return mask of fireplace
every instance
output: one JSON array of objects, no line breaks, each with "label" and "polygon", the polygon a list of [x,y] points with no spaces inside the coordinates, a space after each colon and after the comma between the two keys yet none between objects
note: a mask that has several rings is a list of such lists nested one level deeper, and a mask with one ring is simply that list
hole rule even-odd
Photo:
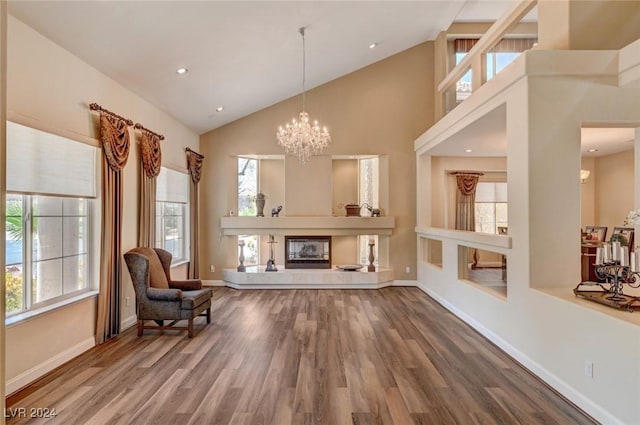
[{"label": "fireplace", "polygon": [[285,236],[285,268],[320,269],[331,269],[331,236]]}]

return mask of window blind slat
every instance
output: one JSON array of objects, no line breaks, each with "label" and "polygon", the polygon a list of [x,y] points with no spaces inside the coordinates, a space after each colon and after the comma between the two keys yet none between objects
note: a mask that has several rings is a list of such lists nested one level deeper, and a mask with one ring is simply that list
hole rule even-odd
[{"label": "window blind slat", "polygon": [[7,164],[6,171],[8,191],[91,198],[96,198],[96,168],[98,148],[56,135],[7,121]]}]

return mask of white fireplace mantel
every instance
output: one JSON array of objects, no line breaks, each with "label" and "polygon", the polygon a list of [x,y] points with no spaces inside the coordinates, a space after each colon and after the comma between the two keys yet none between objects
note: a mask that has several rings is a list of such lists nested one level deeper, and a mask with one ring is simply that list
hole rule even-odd
[{"label": "white fireplace mantel", "polygon": [[329,216],[307,217],[297,216],[299,217],[222,217],[221,222],[222,235],[267,234],[300,235],[391,235],[395,226],[395,220],[394,216],[372,217],[339,217]]}]

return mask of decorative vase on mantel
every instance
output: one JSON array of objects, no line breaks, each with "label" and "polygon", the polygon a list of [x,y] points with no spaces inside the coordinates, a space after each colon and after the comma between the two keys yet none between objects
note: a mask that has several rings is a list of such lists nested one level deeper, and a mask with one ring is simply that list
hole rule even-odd
[{"label": "decorative vase on mantel", "polygon": [[265,205],[266,200],[266,196],[262,193],[258,193],[255,198],[256,204],[257,213],[256,216],[259,217],[264,217],[264,213],[263,212]]}]

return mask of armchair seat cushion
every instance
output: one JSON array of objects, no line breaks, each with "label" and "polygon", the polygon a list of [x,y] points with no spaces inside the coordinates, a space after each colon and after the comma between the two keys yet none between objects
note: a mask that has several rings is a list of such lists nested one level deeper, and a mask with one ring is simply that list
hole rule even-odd
[{"label": "armchair seat cushion", "polygon": [[183,298],[183,292],[178,289],[161,289],[150,287],[146,289],[147,296],[150,300],[163,301],[181,301]]},{"label": "armchair seat cushion", "polygon": [[191,310],[196,309],[197,307],[211,299],[212,294],[210,289],[200,289],[202,290],[183,291],[183,296],[182,301],[181,308]]}]

